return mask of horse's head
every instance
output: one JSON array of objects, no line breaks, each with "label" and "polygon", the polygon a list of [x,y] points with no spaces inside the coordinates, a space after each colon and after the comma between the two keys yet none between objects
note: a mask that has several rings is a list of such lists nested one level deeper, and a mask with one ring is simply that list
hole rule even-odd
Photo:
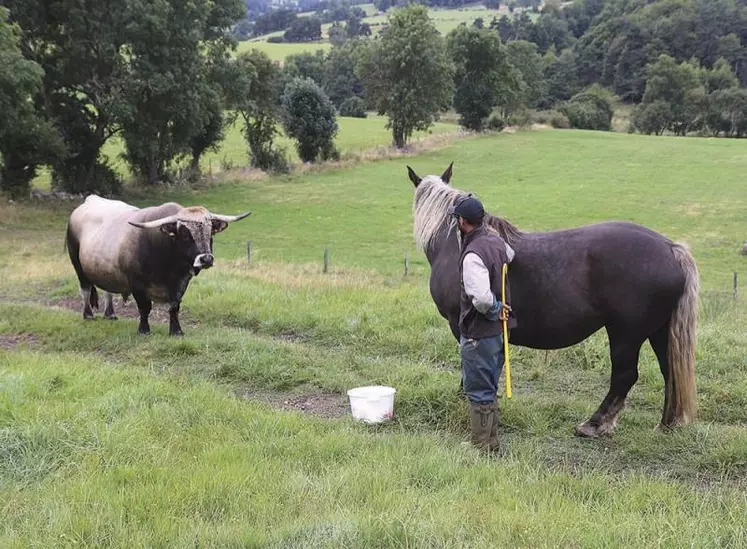
[{"label": "horse's head", "polygon": [[449,214],[449,208],[461,197],[468,194],[449,186],[452,175],[453,167],[453,161],[440,177],[436,175],[429,175],[422,178],[408,165],[408,177],[415,187],[413,202],[414,226],[414,234],[417,246],[424,251],[429,258],[438,252],[438,248],[451,236],[455,236],[456,222],[455,218]]},{"label": "horse's head", "polygon": [[[423,179],[419,177],[411,167],[407,166],[408,171],[408,175],[410,179],[414,185],[416,189],[418,188]],[[440,177],[441,182],[447,185],[449,184],[451,179],[453,167],[453,161]],[[425,178],[436,178],[436,176],[428,176]]]},{"label": "horse's head", "polygon": [[[461,198],[472,194],[449,186],[453,169],[453,161],[441,176],[431,175],[420,178],[410,166],[407,166],[409,179],[415,186],[413,202],[414,226],[414,235],[417,246],[427,254],[429,260],[436,255],[453,236],[453,242],[459,242],[459,237],[455,218],[449,214],[449,208]],[[486,212],[484,224],[491,230],[495,230],[509,244],[521,235],[520,231],[510,223]]]}]

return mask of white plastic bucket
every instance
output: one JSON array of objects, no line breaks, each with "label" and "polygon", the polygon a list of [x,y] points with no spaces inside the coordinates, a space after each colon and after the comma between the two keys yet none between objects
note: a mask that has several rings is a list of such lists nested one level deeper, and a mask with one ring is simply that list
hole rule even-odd
[{"label": "white plastic bucket", "polygon": [[389,419],[393,416],[393,409],[395,389],[387,386],[365,386],[352,389],[347,392],[350,401],[351,411],[353,418],[368,423],[379,423]]}]

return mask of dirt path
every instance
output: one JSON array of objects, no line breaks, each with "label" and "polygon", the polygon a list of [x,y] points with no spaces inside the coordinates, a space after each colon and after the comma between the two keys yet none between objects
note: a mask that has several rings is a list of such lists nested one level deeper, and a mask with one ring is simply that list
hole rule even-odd
[{"label": "dirt path", "polygon": [[[336,419],[349,414],[349,403],[346,395],[321,392],[287,393],[248,389],[241,389],[234,392],[239,398],[260,402],[272,408],[285,411],[297,411],[314,416],[329,419]],[[61,308],[81,314],[81,300],[77,298],[65,297],[67,298],[14,300],[20,303],[32,303],[52,308]],[[37,337],[32,334],[0,334],[0,349],[11,350],[22,345],[33,347],[40,343]],[[120,298],[115,298],[115,311],[119,318],[136,320],[140,317],[134,300],[123,303]],[[155,304],[150,316],[152,324],[159,323],[168,324],[169,319],[167,306]],[[179,315],[185,327],[195,328],[199,324],[185,310]],[[280,334],[273,339],[289,342],[295,342],[302,338],[296,334]],[[103,319],[103,310],[99,309],[95,314],[97,319]]]},{"label": "dirt path", "polygon": [[303,413],[327,419],[335,419],[349,415],[349,403],[347,397],[339,394],[318,392],[314,393],[278,393],[248,389],[239,391],[237,395],[244,399],[262,403],[276,409],[286,411],[299,411]]}]

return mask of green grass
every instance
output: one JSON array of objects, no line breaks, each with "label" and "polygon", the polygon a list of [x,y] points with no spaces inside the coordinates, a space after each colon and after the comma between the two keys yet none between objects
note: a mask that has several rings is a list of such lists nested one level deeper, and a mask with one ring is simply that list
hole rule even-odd
[{"label": "green grass", "polygon": [[[387,117],[369,114],[368,118],[358,118],[338,117],[339,130],[335,142],[343,158],[358,156],[377,148],[390,146],[392,142],[391,131],[386,128]],[[202,168],[207,173],[218,173],[226,166],[240,167],[249,166],[248,147],[241,132],[243,123],[239,120],[227,130],[225,138],[217,151],[211,151],[205,154],[202,160]],[[121,176],[128,178],[132,175],[121,156],[124,150],[123,140],[115,136],[107,142],[102,151]],[[427,131],[414,132],[413,139],[418,140],[428,136],[455,132],[459,130],[455,124],[447,122],[438,122]],[[282,128],[278,128],[281,133],[276,139],[276,144],[285,149],[292,162],[296,163],[300,161],[295,146],[295,142],[282,133]],[[34,187],[48,189],[50,185],[50,176],[48,170],[43,170],[34,182]]]},{"label": "green grass", "polygon": [[[450,148],[420,156],[265,180],[228,183],[197,191],[175,190],[129,198],[142,205],[173,199],[227,213],[253,209],[254,215],[215,237],[216,266],[193,281],[183,302],[185,339],[170,339],[164,322],[153,322],[153,335],[138,338],[134,319],[82,321],[80,311],[44,306],[76,298],[75,276],[62,249],[65,218],[72,205],[0,205],[0,494],[0,546],[312,546],[731,547],[747,545],[745,528],[747,457],[747,311],[730,297],[732,271],[744,272],[743,232],[745,154],[737,141],[552,130],[458,141]],[[667,435],[652,431],[661,413],[663,383],[651,350],[643,349],[639,377],[614,436],[596,441],[574,439],[571,428],[595,410],[607,389],[609,372],[606,338],[600,333],[574,348],[547,353],[511,348],[514,399],[501,401],[505,455],[492,461],[458,445],[467,435],[467,414],[458,395],[458,351],[444,320],[438,316],[428,293],[428,265],[412,248],[411,185],[406,176],[406,163],[423,175],[440,172],[455,159],[454,187],[477,192],[491,211],[503,214],[524,229],[551,229],[606,219],[632,219],[691,244],[703,276],[703,311],[696,367],[700,422]],[[398,388],[393,422],[376,427],[276,410],[237,394],[342,395],[351,386],[382,382]],[[323,247],[330,248],[331,273],[321,273]],[[245,242],[253,240],[253,265],[245,265]],[[404,253],[411,254],[411,276],[401,276]],[[31,344],[8,345],[22,333]]]},{"label": "green grass", "polygon": [[[338,117],[339,130],[336,140],[337,146],[343,156],[356,156],[380,147],[389,147],[392,141],[391,130],[386,129],[387,117],[368,114],[368,118],[356,118]],[[242,166],[248,164],[249,160],[247,154],[248,147],[241,133],[242,122],[238,121],[227,133],[226,138],[217,152],[206,153],[202,166],[211,165],[216,166],[225,160],[231,163]],[[433,134],[440,134],[456,132],[459,128],[453,124],[441,122],[435,124],[428,132],[416,132],[413,137],[417,140]],[[276,140],[277,145],[284,148],[293,162],[300,162],[295,146],[295,141],[282,134]]]},{"label": "green grass", "polygon": [[[273,43],[267,42],[267,38],[283,36],[284,30],[253,38],[239,43],[238,52],[246,51],[255,48],[265,52],[271,59],[282,63],[288,55],[308,52],[312,53],[319,49],[327,51],[332,48],[327,39],[327,34],[332,23],[322,25],[322,40],[318,42],[304,43]],[[486,27],[494,17],[499,18],[504,15],[510,15],[507,7],[503,6],[498,10],[487,9],[481,4],[474,4],[455,9],[429,8],[429,16],[437,30],[444,35],[463,23],[470,25],[478,18],[482,18]],[[363,19],[371,28],[372,36],[376,36],[381,29],[385,26],[394,10],[390,10],[380,15],[372,4],[359,6],[366,11],[369,16]],[[530,13],[531,18],[536,19],[537,14]]]},{"label": "green grass", "polygon": [[[256,49],[266,53],[272,61],[283,62],[287,56],[302,53],[308,52],[312,53],[320,49],[328,52],[332,46],[328,41],[305,43],[271,43],[266,41],[267,36],[252,40],[240,42],[236,52],[240,53]],[[273,33],[277,35],[283,33]]]}]

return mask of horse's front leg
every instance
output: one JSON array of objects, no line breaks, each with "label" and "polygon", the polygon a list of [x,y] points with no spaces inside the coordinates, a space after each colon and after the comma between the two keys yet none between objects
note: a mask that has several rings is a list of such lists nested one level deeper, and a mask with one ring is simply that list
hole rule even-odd
[{"label": "horse's front leg", "polygon": [[638,378],[638,363],[639,353],[644,340],[633,338],[626,334],[618,334],[610,334],[610,353],[612,365],[610,390],[595,413],[586,421],[578,425],[575,429],[575,434],[582,437],[595,438],[612,433],[624,407],[626,398],[630,390]]}]

